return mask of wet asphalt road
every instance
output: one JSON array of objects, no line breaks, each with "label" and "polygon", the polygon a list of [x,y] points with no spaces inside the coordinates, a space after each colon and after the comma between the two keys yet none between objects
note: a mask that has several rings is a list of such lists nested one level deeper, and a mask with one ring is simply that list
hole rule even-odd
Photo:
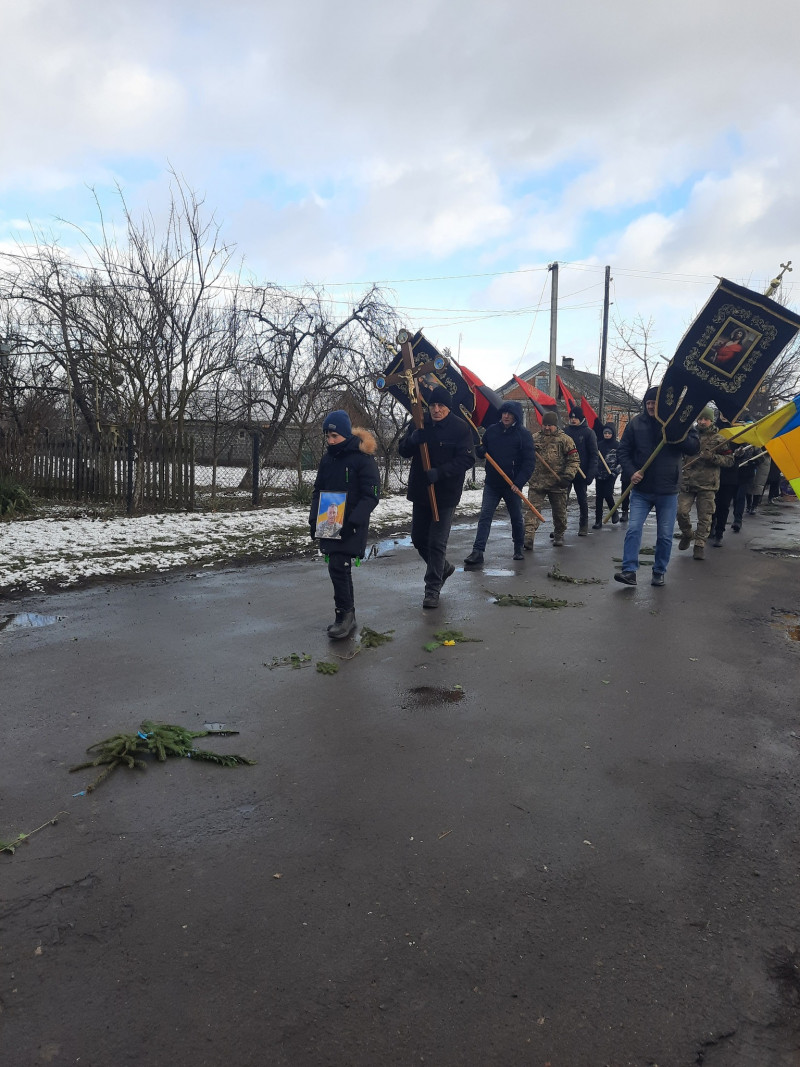
[{"label": "wet asphalt road", "polygon": [[[336,676],[264,665],[296,651],[327,660],[354,647],[326,641],[332,599],[325,566],[312,560],[157,578],[14,602],[0,610],[65,616],[49,627],[0,631],[4,744],[0,756],[0,839],[67,812],[0,861],[0,1061],[4,1065],[307,1067],[442,1065],[789,1067],[800,1062],[800,795],[798,791],[800,638],[800,504],[756,517],[700,563],[675,549],[665,588],[628,590],[610,581],[624,531],[608,527],[579,541],[571,524],[567,548],[553,549],[546,536],[523,564],[512,564],[507,524],[495,525],[484,572],[455,573],[436,612],[422,612],[422,565],[411,548],[389,546],[355,573],[359,623],[394,633],[392,642],[339,662]],[[256,758],[258,766],[226,769],[183,760],[115,774],[93,794],[74,797],[91,778],[66,771],[93,741],[136,728],[145,717],[196,728],[208,721],[228,723],[241,734],[207,746]],[[545,593],[571,602],[559,611],[495,606],[492,593]],[[477,642],[423,651],[435,630],[458,629]],[[473,527],[462,524],[450,539],[454,562],[470,551]],[[603,584],[570,585],[546,577],[555,561],[568,576],[604,579]]]}]

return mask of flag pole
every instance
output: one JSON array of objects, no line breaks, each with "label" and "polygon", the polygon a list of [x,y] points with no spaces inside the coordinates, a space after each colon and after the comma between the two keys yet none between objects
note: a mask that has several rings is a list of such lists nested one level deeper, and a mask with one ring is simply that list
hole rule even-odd
[{"label": "flag pole", "polygon": [[[494,468],[536,516],[541,522],[545,521],[544,517],[534,506],[524,493],[513,482],[491,456],[487,451],[484,456]],[[460,409],[463,416],[473,429],[478,433],[478,428],[466,411],[462,404]]]}]

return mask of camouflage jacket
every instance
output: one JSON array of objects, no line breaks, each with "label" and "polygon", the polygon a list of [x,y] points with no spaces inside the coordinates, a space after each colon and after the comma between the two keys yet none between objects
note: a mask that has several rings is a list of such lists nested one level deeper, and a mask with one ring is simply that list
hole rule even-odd
[{"label": "camouflage jacket", "polygon": [[[541,490],[566,489],[567,483],[572,481],[576,474],[579,466],[579,453],[572,438],[560,430],[552,436],[541,429],[534,436],[537,463],[529,482],[531,488]],[[548,466],[555,472],[556,476],[549,470]]]},{"label": "camouflage jacket", "polygon": [[684,464],[681,483],[681,490],[691,492],[703,489],[718,490],[720,483],[720,468],[734,466],[734,459],[731,447],[723,436],[711,425],[707,430],[699,431],[700,451],[696,456],[688,458]]}]

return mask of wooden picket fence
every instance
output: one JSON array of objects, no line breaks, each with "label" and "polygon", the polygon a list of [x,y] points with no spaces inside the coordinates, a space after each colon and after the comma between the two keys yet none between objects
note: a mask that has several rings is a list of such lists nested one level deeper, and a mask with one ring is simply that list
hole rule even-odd
[{"label": "wooden picket fence", "polygon": [[98,439],[87,435],[63,435],[41,434],[29,439],[8,432],[0,438],[0,473],[12,476],[40,496],[66,500],[124,502],[127,514],[142,509],[194,510],[194,438],[186,433],[163,433],[135,434],[133,430],[103,433]]}]

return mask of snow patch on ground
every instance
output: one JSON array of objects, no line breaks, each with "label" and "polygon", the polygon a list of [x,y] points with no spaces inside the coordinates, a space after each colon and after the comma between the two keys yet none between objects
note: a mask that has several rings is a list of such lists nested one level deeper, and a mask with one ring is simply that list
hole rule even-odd
[{"label": "snow patch on ground", "polygon": [[[167,514],[132,517],[116,516],[104,518],[36,518],[0,524],[0,593],[35,592],[56,586],[65,587],[88,579],[155,572],[195,565],[209,566],[249,555],[277,556],[312,547],[308,532],[308,509],[298,506],[248,512]],[[372,516],[371,541],[411,522],[411,503],[399,495],[382,499]],[[473,514],[480,508],[481,490],[465,490],[457,513]]]}]

